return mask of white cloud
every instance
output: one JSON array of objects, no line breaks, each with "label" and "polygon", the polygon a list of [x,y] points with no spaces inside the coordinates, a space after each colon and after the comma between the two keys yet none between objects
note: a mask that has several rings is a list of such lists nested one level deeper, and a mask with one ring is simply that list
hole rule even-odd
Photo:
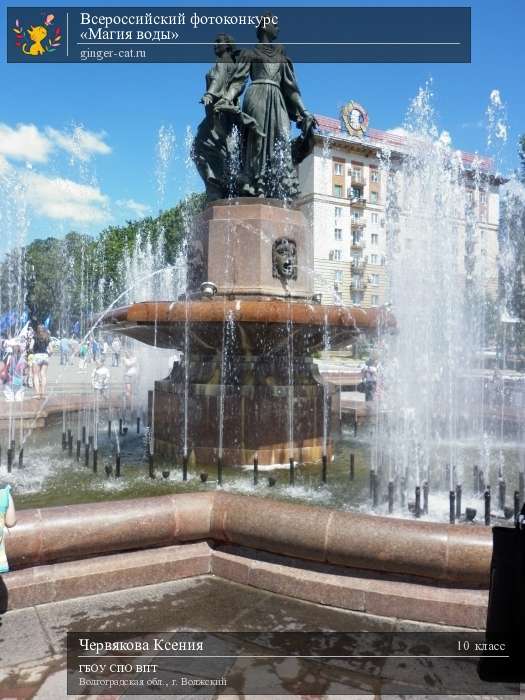
[{"label": "white cloud", "polygon": [[109,218],[108,203],[108,197],[102,193],[98,187],[78,183],[68,179],[49,177],[33,172],[26,172],[24,176],[28,202],[37,213],[52,219],[62,219],[77,223],[93,223],[97,224],[106,222]]},{"label": "white cloud", "polygon": [[106,135],[103,133],[95,133],[87,130],[80,126],[75,126],[71,132],[60,131],[50,127],[46,129],[47,136],[57,145],[68,152],[75,158],[82,161],[88,161],[94,155],[106,155],[111,153],[111,148],[104,140]]},{"label": "white cloud", "polygon": [[129,211],[138,218],[142,218],[146,216],[150,211],[150,206],[137,202],[132,199],[127,199],[125,200],[118,200],[114,203],[118,206]]},{"label": "white cloud", "polygon": [[12,159],[33,162],[46,162],[52,145],[48,138],[41,133],[35,125],[31,124],[19,124],[13,128],[4,123],[0,123],[0,156],[8,157]]}]

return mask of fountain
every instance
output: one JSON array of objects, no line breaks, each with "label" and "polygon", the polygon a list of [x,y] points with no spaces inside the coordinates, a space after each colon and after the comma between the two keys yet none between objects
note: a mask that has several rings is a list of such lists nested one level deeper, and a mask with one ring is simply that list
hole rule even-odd
[{"label": "fountain", "polygon": [[[256,455],[262,464],[281,464],[289,461],[316,462],[332,456],[327,427],[330,396],[310,355],[330,342],[332,348],[346,346],[360,329],[374,330],[386,318],[382,310],[366,311],[319,304],[313,289],[313,242],[303,214],[292,205],[299,188],[294,167],[311,152],[316,121],[303,106],[293,72],[281,48],[271,43],[276,35],[274,26],[259,30],[259,38],[268,50],[263,61],[257,54],[259,48],[244,52],[233,62],[231,36],[219,35],[216,41],[217,63],[207,76],[207,89],[202,101],[207,111],[193,144],[193,158],[206,185],[208,206],[194,222],[187,246],[187,291],[176,301],[146,302],[112,310],[103,319],[104,327],[157,347],[183,349],[183,361],[175,364],[167,380],[156,381],[150,409],[154,453],[186,460],[192,455],[197,464],[242,465],[252,463]],[[302,130],[300,136],[290,143],[288,134],[290,113]],[[253,79],[246,92],[241,112],[238,99],[248,75]],[[271,97],[277,100],[272,112],[265,113],[264,103]]]},{"label": "fountain", "polygon": [[[368,311],[319,304],[313,292],[313,242],[303,214],[293,206],[292,196],[298,193],[293,167],[309,153],[315,121],[302,105],[298,92],[280,98],[295,101],[302,135],[288,144],[288,117],[276,112],[265,126],[266,134],[276,142],[261,147],[261,134],[256,128],[261,88],[281,92],[277,82],[256,77],[262,71],[289,70],[287,63],[247,63],[218,62],[209,74],[204,102],[208,115],[199,127],[193,148],[194,160],[207,185],[208,207],[194,222],[187,246],[187,291],[176,301],[146,302],[112,310],[103,319],[104,327],[154,346],[183,350],[183,361],[175,365],[168,379],[156,382],[151,406],[155,454],[187,458],[191,452],[199,464],[213,464],[219,459],[231,466],[251,463],[257,454],[261,464],[320,461],[331,449],[326,430],[329,396],[310,355],[324,346],[328,337],[333,348],[347,345],[360,328],[374,330],[384,315],[380,310]],[[225,104],[225,98],[214,93],[212,78],[225,71],[231,82],[230,91],[248,70],[255,71],[241,113],[236,96]],[[217,41],[217,56],[223,56],[232,42],[222,34]],[[239,169],[239,125],[243,125],[243,168]]]}]

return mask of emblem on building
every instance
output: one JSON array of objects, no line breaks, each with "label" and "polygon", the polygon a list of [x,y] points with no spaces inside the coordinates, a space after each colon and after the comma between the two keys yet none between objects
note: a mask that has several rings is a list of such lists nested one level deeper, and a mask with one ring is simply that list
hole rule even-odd
[{"label": "emblem on building", "polygon": [[352,136],[362,137],[366,133],[368,126],[368,114],[362,105],[355,101],[351,101],[342,108],[341,116],[347,130]]}]

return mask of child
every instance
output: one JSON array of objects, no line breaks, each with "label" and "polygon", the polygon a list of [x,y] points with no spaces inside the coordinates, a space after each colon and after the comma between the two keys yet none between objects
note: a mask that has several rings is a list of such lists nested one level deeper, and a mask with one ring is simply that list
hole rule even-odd
[{"label": "child", "polygon": [[100,396],[105,398],[107,396],[107,392],[109,388],[110,378],[110,373],[107,367],[105,367],[102,359],[98,359],[96,362],[96,367],[92,373],[92,386],[95,391],[99,392]]},{"label": "child", "polygon": [[5,533],[5,528],[12,528],[16,523],[16,515],[14,503],[10,491],[11,486],[7,485],[0,489],[0,573],[5,573],[9,571],[9,567],[6,556],[4,543]]}]

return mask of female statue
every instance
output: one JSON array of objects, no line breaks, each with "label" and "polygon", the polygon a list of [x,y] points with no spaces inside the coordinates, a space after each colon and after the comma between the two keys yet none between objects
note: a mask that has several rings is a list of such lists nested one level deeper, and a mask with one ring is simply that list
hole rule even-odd
[{"label": "female statue", "polygon": [[[268,14],[263,16],[257,31],[258,44],[254,48],[239,52],[229,86],[221,102],[235,102],[243,90],[249,75],[251,82],[245,92],[242,109],[244,115],[255,122],[256,128],[246,129],[243,136],[242,163],[242,173],[239,179],[239,195],[244,196],[254,196],[283,199],[295,198],[299,192],[297,175],[294,166],[308,155],[313,146],[313,129],[317,124],[314,118],[304,107],[296,80],[293,66],[282,45],[273,43],[279,33],[275,17]],[[290,138],[290,119],[301,127],[301,136],[292,142]]]}]

